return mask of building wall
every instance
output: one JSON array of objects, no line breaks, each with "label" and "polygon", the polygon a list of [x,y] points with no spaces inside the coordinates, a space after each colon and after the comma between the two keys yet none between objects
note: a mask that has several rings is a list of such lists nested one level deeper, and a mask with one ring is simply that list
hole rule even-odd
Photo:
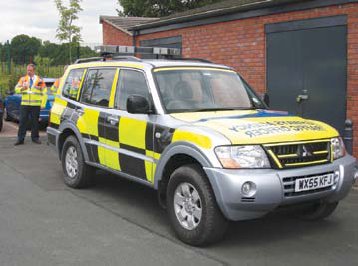
[{"label": "building wall", "polygon": [[[329,16],[342,15],[348,15],[348,43],[347,96],[347,118],[353,119],[355,136],[354,147],[354,155],[358,158],[358,3],[347,4],[285,13],[233,21],[193,27],[149,34],[136,37],[137,45],[139,45],[139,41],[144,40],[181,35],[182,37],[183,56],[209,59],[214,62],[231,66],[241,73],[246,80],[259,92],[266,92],[266,61],[265,24],[284,22]],[[111,34],[114,42],[104,41],[105,44],[123,44],[120,33],[117,30],[115,34]]]},{"label": "building wall", "polygon": [[133,45],[133,41],[132,36],[131,36],[124,32],[103,21],[102,23],[103,33],[103,44],[108,45],[124,45],[129,46]]},{"label": "building wall", "polygon": [[259,92],[266,92],[266,67],[265,24],[307,19],[347,14],[348,18],[348,43],[347,96],[347,118],[353,119],[355,136],[354,147],[354,155],[358,158],[358,4],[347,4],[279,14],[233,21],[193,27],[138,36],[137,43],[141,40],[181,35],[182,37],[183,56],[188,57],[205,58],[217,63],[225,64],[233,67],[242,74],[245,79]]}]

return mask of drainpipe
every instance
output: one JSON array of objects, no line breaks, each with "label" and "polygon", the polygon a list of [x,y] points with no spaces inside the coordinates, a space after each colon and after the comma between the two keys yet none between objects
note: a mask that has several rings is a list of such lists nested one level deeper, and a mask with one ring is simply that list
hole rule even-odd
[{"label": "drainpipe", "polygon": [[344,136],[343,137],[347,152],[350,154],[354,153],[353,152],[353,124],[352,120],[348,119],[345,122]]},{"label": "drainpipe", "polygon": [[138,34],[137,30],[134,30],[133,33],[133,43],[132,41],[134,48],[134,52],[133,56],[137,56],[135,50],[136,52],[136,37]]},{"label": "drainpipe", "polygon": [[136,42],[137,30],[134,30],[132,36],[132,41],[133,39],[132,43],[134,44],[132,44],[135,48],[136,46]]}]

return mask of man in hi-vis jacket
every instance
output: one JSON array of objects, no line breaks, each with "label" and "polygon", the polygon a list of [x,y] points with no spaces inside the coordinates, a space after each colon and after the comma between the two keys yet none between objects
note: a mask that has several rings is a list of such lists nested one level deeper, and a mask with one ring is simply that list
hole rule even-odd
[{"label": "man in hi-vis jacket", "polygon": [[35,68],[36,68],[34,64],[29,64],[27,67],[27,75],[20,78],[18,83],[15,88],[15,93],[21,94],[22,96],[20,111],[20,119],[17,142],[16,141],[15,145],[19,145],[24,144],[24,140],[26,135],[27,125],[31,115],[31,137],[33,142],[37,144],[41,144],[41,141],[39,139],[39,116],[43,98],[46,94],[46,86],[42,79],[39,76],[35,75]]}]

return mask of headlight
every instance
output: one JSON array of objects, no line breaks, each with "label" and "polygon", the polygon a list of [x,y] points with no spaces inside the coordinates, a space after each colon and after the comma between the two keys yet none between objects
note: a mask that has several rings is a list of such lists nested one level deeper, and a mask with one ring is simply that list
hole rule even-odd
[{"label": "headlight", "polygon": [[219,160],[224,168],[229,168],[233,169],[240,168],[270,168],[270,164],[266,154],[262,147],[257,145],[252,145],[248,146],[221,146],[215,148],[215,152]]},{"label": "headlight", "polygon": [[344,143],[341,137],[337,137],[339,138],[333,138],[331,139],[331,143],[333,158],[335,160],[340,158],[344,156],[345,154],[345,148]]}]

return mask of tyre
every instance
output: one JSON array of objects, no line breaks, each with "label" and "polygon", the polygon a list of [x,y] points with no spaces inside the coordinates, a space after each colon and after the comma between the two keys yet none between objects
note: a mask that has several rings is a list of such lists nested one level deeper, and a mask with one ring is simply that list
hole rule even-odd
[{"label": "tyre", "polygon": [[8,113],[7,109],[5,107],[4,109],[4,120],[7,121],[11,121],[12,120]]},{"label": "tyre", "polygon": [[2,131],[3,125],[3,118],[1,114],[0,116],[0,133]]},{"label": "tyre", "polygon": [[77,138],[73,136],[69,136],[65,141],[62,151],[61,155],[61,159],[64,175],[64,181],[67,186],[74,188],[83,188],[89,186],[91,182],[92,175],[95,171],[95,169],[85,163],[82,150]]},{"label": "tyre", "polygon": [[191,164],[176,169],[172,174],[169,181],[167,189],[167,211],[173,229],[179,239],[188,244],[195,246],[204,246],[218,241],[224,236],[228,222],[219,209],[211,186],[203,170],[197,164]]},{"label": "tyre", "polygon": [[320,201],[320,202],[315,203],[308,206],[304,208],[299,209],[296,215],[300,219],[309,221],[320,220],[326,218],[332,214],[338,206],[338,202],[332,202],[334,203]]}]

